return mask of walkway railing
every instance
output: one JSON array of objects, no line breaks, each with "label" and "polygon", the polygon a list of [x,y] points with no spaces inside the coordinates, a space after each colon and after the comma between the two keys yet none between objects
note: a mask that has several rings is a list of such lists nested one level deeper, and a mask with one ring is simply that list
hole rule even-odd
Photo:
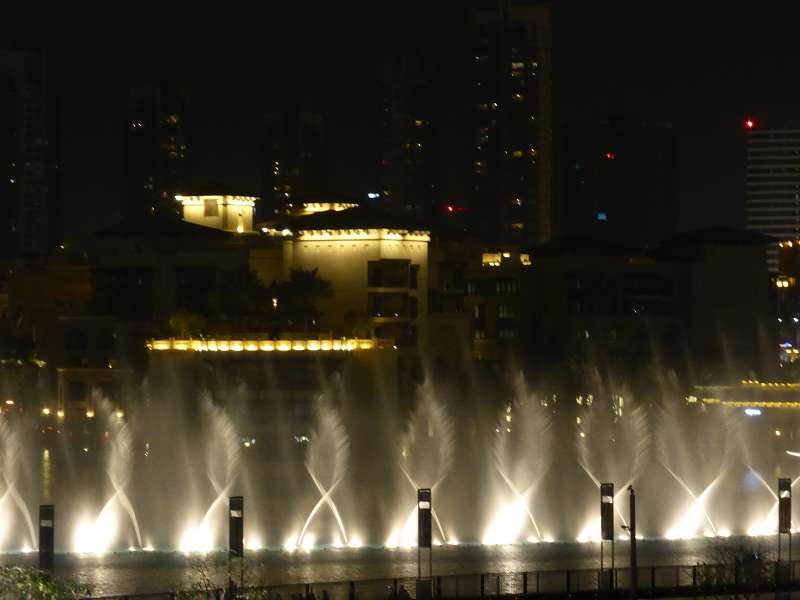
[{"label": "walkway railing", "polygon": [[[574,569],[524,572],[434,576],[427,584],[431,590],[429,597],[440,599],[461,598],[518,597],[543,598],[568,597],[575,598],[628,598],[631,572],[629,568],[623,567],[612,570]],[[800,563],[756,561],[747,563],[639,567],[638,572],[638,598],[673,598],[707,596],[728,596],[786,591],[800,591]],[[332,600],[396,600],[402,596],[402,587],[414,598],[423,598],[425,594],[418,594],[416,577],[281,585],[245,588],[231,598],[248,599],[291,600],[299,597],[305,600],[312,592],[317,600],[326,597]],[[84,600],[127,600],[226,599],[225,590],[153,594],[140,594],[88,597]]]}]

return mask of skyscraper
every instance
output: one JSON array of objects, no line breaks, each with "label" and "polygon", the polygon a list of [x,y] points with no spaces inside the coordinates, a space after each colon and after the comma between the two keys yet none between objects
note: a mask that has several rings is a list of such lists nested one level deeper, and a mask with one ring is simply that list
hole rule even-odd
[{"label": "skyscraper", "polygon": [[6,254],[39,255],[47,253],[58,238],[57,207],[57,185],[58,169],[56,147],[49,138],[54,132],[55,114],[48,110],[48,83],[45,54],[42,50],[24,50],[0,52],[0,232],[0,251]]},{"label": "skyscraper", "polygon": [[324,134],[322,114],[293,108],[286,108],[265,116],[262,143],[263,181],[263,200],[262,215],[272,215],[285,212],[295,201],[299,201],[326,191]]},{"label": "skyscraper", "polygon": [[402,44],[386,61],[383,74],[384,98],[382,125],[382,150],[380,162],[380,195],[384,206],[398,212],[407,212],[430,219],[438,213],[440,201],[438,186],[440,173],[438,161],[439,138],[439,66],[437,58],[421,37],[416,37]]},{"label": "skyscraper", "polygon": [[551,11],[549,2],[499,0],[476,3],[471,13],[472,42],[472,115],[473,147],[468,208],[472,221],[487,237],[530,242],[545,242],[552,236],[552,181],[551,40]]},{"label": "skyscraper", "polygon": [[171,81],[162,83],[140,85],[131,90],[127,128],[125,139],[125,217],[130,220],[140,220],[148,216],[178,216],[180,207],[173,198],[184,182],[187,151],[183,108],[175,85]]},{"label": "skyscraper", "polygon": [[630,245],[651,246],[676,233],[677,206],[676,151],[675,135],[670,123],[645,123],[634,119],[618,118],[605,123],[564,128],[558,144],[559,233],[564,236],[587,237]]},{"label": "skyscraper", "polygon": [[777,242],[781,240],[800,240],[800,128],[785,123],[779,124],[762,123],[749,117],[744,123],[746,140],[745,149],[745,202],[747,227],[775,238],[775,243],[769,246],[767,252],[767,264],[771,272],[778,272],[778,253]]}]

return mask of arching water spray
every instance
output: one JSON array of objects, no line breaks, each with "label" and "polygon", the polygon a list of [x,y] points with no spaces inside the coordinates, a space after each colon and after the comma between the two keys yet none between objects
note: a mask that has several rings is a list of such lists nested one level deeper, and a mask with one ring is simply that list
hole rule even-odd
[{"label": "arching water spray", "polygon": [[0,499],[0,510],[3,510],[7,503],[13,503],[24,519],[27,526],[30,539],[30,548],[37,548],[37,536],[33,521],[27,506],[21,497],[17,489],[17,485],[21,458],[20,454],[21,444],[18,433],[12,430],[11,426],[6,421],[0,421],[0,457],[2,468],[2,477],[5,488],[4,492]]},{"label": "arching water spray", "polygon": [[295,544],[298,548],[311,549],[317,537],[309,535],[308,529],[321,507],[327,504],[336,521],[344,544],[348,544],[347,532],[338,509],[333,499],[333,494],[344,478],[347,471],[349,455],[349,439],[338,412],[324,396],[320,396],[316,402],[315,424],[306,453],[305,467],[310,477],[321,496],[307,517]]},{"label": "arching water spray", "polygon": [[[652,438],[651,429],[646,410],[642,405],[623,411],[622,397],[617,396],[615,405],[611,407],[595,406],[580,424],[579,430],[584,434],[577,437],[578,464],[599,491],[601,483],[598,473],[608,481],[623,481],[622,485],[617,485],[614,500],[615,511],[622,525],[627,527],[627,521],[621,510],[629,486],[633,484],[642,471],[649,456]],[[577,536],[578,542],[600,541],[601,518],[595,516],[589,519]],[[601,464],[597,463],[600,459],[605,461]]]},{"label": "arching water spray", "polygon": [[[419,487],[428,487],[434,492],[442,483],[451,469],[453,460],[453,427],[452,422],[445,408],[438,400],[430,384],[426,384],[420,391],[417,405],[409,419],[407,428],[400,440],[400,455],[399,468],[405,479],[413,490],[415,497]],[[415,501],[400,527],[393,530],[386,542],[386,547],[411,547],[417,544],[417,506]],[[442,543],[446,543],[448,539],[437,512],[433,507],[432,516]]]},{"label": "arching water spray", "polygon": [[533,396],[528,393],[523,376],[519,374],[516,380],[514,401],[503,408],[498,418],[493,441],[493,465],[511,494],[511,499],[503,501],[493,514],[488,528],[481,541],[486,545],[507,544],[519,541],[528,521],[532,530],[525,539],[530,542],[537,542],[543,539],[542,533],[530,507],[531,498],[549,463],[552,442],[550,415]]},{"label": "arching water spray", "polygon": [[204,514],[199,524],[188,528],[181,539],[180,550],[184,552],[207,552],[213,549],[214,539],[211,523],[216,511],[224,506],[238,472],[240,457],[240,443],[233,423],[224,409],[213,404],[209,397],[203,401],[205,419],[207,427],[206,462],[207,470],[206,475],[216,495]]},{"label": "arching water spray", "polygon": [[131,479],[133,459],[133,443],[130,429],[121,412],[112,411],[108,402],[98,402],[107,416],[107,423],[109,434],[109,447],[106,472],[113,491],[94,521],[83,522],[78,525],[75,535],[75,551],[79,553],[88,553],[101,554],[109,549],[115,540],[120,515],[115,511],[119,506],[128,516],[136,538],[137,548],[141,549],[143,545],[139,524],[132,504],[125,490]]}]

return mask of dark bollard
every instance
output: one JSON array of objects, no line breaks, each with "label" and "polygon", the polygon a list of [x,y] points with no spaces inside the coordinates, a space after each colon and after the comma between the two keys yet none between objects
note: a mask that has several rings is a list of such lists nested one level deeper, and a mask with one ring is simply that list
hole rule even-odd
[{"label": "dark bollard", "polygon": [[485,595],[485,575],[482,574],[480,577],[480,596],[482,599]]},{"label": "dark bollard", "polygon": [[356,591],[355,584],[352,580],[349,583],[349,594],[348,596],[349,600],[355,600],[356,596]]},{"label": "dark bollard", "polygon": [[524,574],[523,572],[523,594],[527,594],[528,590],[528,575],[526,571]]},{"label": "dark bollard", "polygon": [[52,569],[54,565],[54,505],[41,505],[39,509],[39,563],[40,569],[47,570]]}]

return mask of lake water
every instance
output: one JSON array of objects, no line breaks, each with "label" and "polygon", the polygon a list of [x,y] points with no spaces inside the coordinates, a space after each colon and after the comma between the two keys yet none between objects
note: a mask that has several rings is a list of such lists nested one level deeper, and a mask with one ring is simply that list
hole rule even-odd
[{"label": "lake water", "polygon": [[[278,584],[409,577],[417,574],[417,550],[388,550],[380,548],[332,549],[288,553],[277,549],[247,553],[248,582],[252,584]],[[175,552],[109,553],[100,557],[63,554],[56,555],[56,574],[90,585],[94,595],[132,593],[164,592],[190,586],[197,577],[196,569],[200,559]],[[490,573],[513,573],[541,570],[598,568],[600,561],[600,549],[597,543],[544,543],[504,546],[458,546],[433,548],[433,569],[435,575]],[[715,561],[714,554],[722,546],[729,547],[744,545],[775,555],[775,537],[759,538],[734,537],[726,539],[700,539],[680,541],[643,540],[638,543],[640,566],[685,565]],[[223,584],[226,571],[225,555],[221,553],[203,559]],[[2,563],[35,566],[36,555],[4,554]],[[615,562],[617,566],[627,566],[629,558],[629,543],[619,540],[615,545]],[[605,565],[610,567],[610,545],[606,544]]]}]

